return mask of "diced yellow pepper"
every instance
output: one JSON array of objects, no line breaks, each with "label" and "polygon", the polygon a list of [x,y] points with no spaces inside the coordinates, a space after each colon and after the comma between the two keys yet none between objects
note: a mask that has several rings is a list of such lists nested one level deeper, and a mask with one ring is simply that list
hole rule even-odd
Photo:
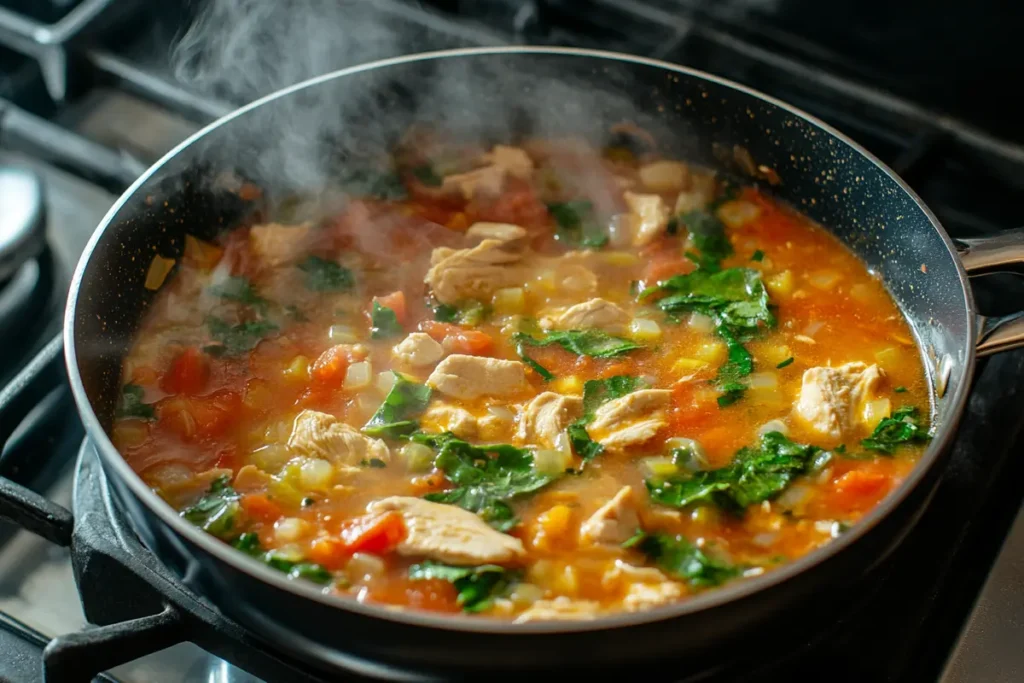
[{"label": "diced yellow pepper", "polygon": [[694,372],[708,365],[706,361],[693,358],[679,358],[673,363],[672,368],[673,373],[677,375],[686,375]]},{"label": "diced yellow pepper", "polygon": [[693,354],[696,359],[703,361],[709,364],[718,364],[724,361],[727,355],[727,349],[724,343],[717,341],[710,341],[699,347]]},{"label": "diced yellow pepper", "polygon": [[769,277],[765,280],[765,285],[770,295],[781,298],[787,298],[792,294],[794,286],[794,278],[791,271],[786,270]]},{"label": "diced yellow pepper", "polygon": [[285,369],[283,373],[286,379],[299,382],[305,382],[310,379],[309,360],[306,356],[299,355],[294,358]]},{"label": "diced yellow pepper", "polygon": [[520,314],[525,310],[526,302],[523,288],[515,287],[497,290],[493,295],[492,304],[494,313],[500,315],[509,315]]},{"label": "diced yellow pepper", "polygon": [[551,381],[550,385],[552,389],[558,393],[568,395],[574,395],[582,392],[583,382],[580,377],[573,375],[567,375],[569,376],[559,377]]}]

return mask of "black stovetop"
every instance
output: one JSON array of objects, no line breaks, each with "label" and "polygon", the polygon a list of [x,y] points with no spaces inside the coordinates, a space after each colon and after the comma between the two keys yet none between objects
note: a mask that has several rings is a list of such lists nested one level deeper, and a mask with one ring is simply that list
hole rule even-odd
[{"label": "black stovetop", "polygon": [[[941,70],[943,62],[925,51],[912,63],[889,64],[868,46],[884,46],[902,34],[878,37],[811,30],[825,22],[800,1],[700,3],[696,0],[609,0],[525,2],[510,10],[506,0],[397,2],[388,0],[362,10],[399,39],[327,55],[313,65],[321,69],[416,50],[516,42],[561,44],[614,49],[675,61],[733,79],[801,106],[847,133],[902,173],[956,237],[986,234],[1024,222],[1024,213],[1012,199],[1024,188],[1024,150],[1011,142],[996,110],[997,96],[974,107],[968,97],[946,102],[953,95],[910,77],[929,66]],[[813,643],[797,643],[779,662],[751,662],[738,655],[734,667],[717,679],[739,681],[816,680],[824,675],[838,681],[927,680],[937,677],[1024,496],[1024,463],[1019,456],[1024,399],[1016,379],[1024,374],[1024,352],[1014,352],[980,362],[972,396],[947,469],[926,513],[895,554],[862,587],[858,606]],[[97,671],[185,636],[268,681],[310,680],[300,666],[197,600],[150,557],[112,509],[94,450],[85,442],[60,370],[59,344],[55,342],[19,386],[0,395],[0,474],[40,489],[77,462],[74,534],[53,530],[55,540],[70,543],[85,614],[105,629],[58,639],[49,651],[53,673]],[[102,89],[127,91],[175,111],[197,125],[228,109],[243,92],[208,92],[172,79],[165,58],[170,38],[179,34],[176,11],[164,5],[111,30],[89,32],[69,47],[68,96],[63,103],[49,98],[36,62],[1,48],[0,134],[7,145],[27,149],[107,187],[117,187],[135,168],[120,155],[88,153],[72,159],[47,144],[49,126],[74,130],[80,109]],[[47,637],[0,613],[0,681],[33,681]],[[58,307],[51,304],[19,336],[24,349],[0,362],[0,379],[25,367],[28,350],[39,349],[59,325]],[[1017,310],[1024,291],[1013,277],[991,276],[978,283],[978,300],[986,314]],[[849,4],[850,27],[866,21],[872,3]],[[65,263],[53,273],[57,304],[68,277]],[[11,537],[11,527],[0,525],[0,547]],[[29,424],[7,439],[30,411]],[[19,117],[11,117],[8,103],[17,104]],[[120,159],[118,168],[109,171],[109,159]]]}]

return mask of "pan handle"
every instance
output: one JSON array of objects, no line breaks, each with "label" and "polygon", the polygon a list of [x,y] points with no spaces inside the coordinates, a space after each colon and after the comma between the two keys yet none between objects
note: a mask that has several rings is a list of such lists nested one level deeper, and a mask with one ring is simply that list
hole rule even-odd
[{"label": "pan handle", "polygon": [[[969,277],[996,273],[1009,273],[1024,274],[1024,227],[1005,231],[989,237],[958,239],[955,243],[962,263]],[[979,316],[978,323],[979,332],[976,347],[977,356],[985,356],[1012,349],[1024,347],[1024,311],[1007,316],[997,317]]]}]

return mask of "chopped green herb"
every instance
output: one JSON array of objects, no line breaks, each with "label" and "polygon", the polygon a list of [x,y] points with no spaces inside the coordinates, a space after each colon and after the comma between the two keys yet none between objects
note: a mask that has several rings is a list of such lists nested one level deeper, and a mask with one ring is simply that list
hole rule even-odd
[{"label": "chopped green herb", "polygon": [[782,369],[788,366],[794,362],[794,357],[789,357],[776,365],[776,369]]},{"label": "chopped green herb", "polygon": [[765,254],[762,250],[758,249],[753,254],[750,259],[755,262],[762,262],[764,258]]},{"label": "chopped green herb", "polygon": [[379,458],[372,458],[368,459],[362,459],[359,463],[361,467],[373,468],[378,469],[387,467],[387,463],[383,460]]},{"label": "chopped green herb", "polygon": [[660,533],[646,533],[640,532],[626,542],[623,547],[635,547],[648,556],[659,568],[672,577],[686,581],[691,586],[699,588],[719,585],[739,575],[740,569],[725,562],[711,557],[683,536]]},{"label": "chopped green herb", "polygon": [[230,478],[225,475],[214,480],[204,495],[198,501],[181,512],[181,516],[188,521],[213,535],[226,540],[234,537],[237,532],[237,525],[241,510],[238,503],[239,495],[229,484]]},{"label": "chopped green herb", "polygon": [[427,500],[455,505],[477,513],[492,526],[501,531],[508,531],[518,523],[507,501],[536,491],[554,481],[555,477],[537,472],[534,467],[534,457],[529,451],[504,444],[474,446],[449,433],[429,434],[420,432],[408,437],[415,442],[425,444],[438,451],[434,464],[456,486],[452,490],[425,495]]},{"label": "chopped green herb", "polygon": [[440,579],[452,583],[457,592],[457,603],[465,612],[480,612],[489,608],[493,603],[493,598],[500,596],[519,578],[519,572],[511,571],[497,565],[486,565],[471,567],[451,566],[428,560],[424,562],[412,565],[409,569],[409,577],[414,580]]},{"label": "chopped green herb", "polygon": [[351,290],[355,283],[354,276],[350,270],[333,261],[310,255],[297,267],[306,274],[305,283],[306,288],[312,291],[329,292],[338,292]]},{"label": "chopped green herb", "polygon": [[237,549],[257,559],[272,568],[287,574],[291,578],[300,578],[320,584],[329,584],[334,576],[325,568],[318,564],[304,561],[277,550],[264,551],[260,543],[258,535],[252,532],[245,532],[232,541],[231,545]]},{"label": "chopped green herb", "polygon": [[608,237],[600,227],[595,219],[592,202],[585,200],[576,200],[568,202],[548,204],[548,209],[557,224],[555,235],[556,239],[574,246],[578,246],[598,248],[604,246],[608,241]]},{"label": "chopped green herb", "polygon": [[585,427],[594,417],[594,412],[600,405],[633,392],[646,385],[640,378],[624,375],[620,375],[600,380],[589,380],[584,384],[583,399],[583,416],[568,426],[567,432],[571,446],[576,454],[584,460],[590,460],[603,453],[605,447],[591,439]]},{"label": "chopped green herb", "polygon": [[861,444],[864,448],[886,454],[892,454],[896,447],[905,444],[926,442],[930,438],[924,425],[920,422],[918,408],[911,406],[904,406],[893,412],[892,416],[882,419],[869,438],[862,440]]},{"label": "chopped green herb", "polygon": [[795,443],[778,432],[770,432],[762,436],[758,446],[740,448],[731,464],[721,469],[698,472],[686,478],[650,479],[645,482],[653,501],[678,509],[694,503],[711,503],[740,515],[748,506],[776,497],[798,476],[806,472],[821,448]]},{"label": "chopped green herb", "polygon": [[418,423],[412,420],[425,410],[430,400],[432,391],[428,386],[411,381],[399,373],[392,371],[394,383],[381,405],[363,428],[364,432],[372,436],[396,438],[414,431],[418,428]]},{"label": "chopped green herb", "polygon": [[404,331],[397,319],[397,315],[392,309],[382,306],[375,300],[372,305],[371,318],[371,339],[383,339],[402,335]]},{"label": "chopped green herb", "polygon": [[714,318],[718,335],[726,342],[728,349],[728,360],[719,370],[716,382],[722,393],[718,401],[721,407],[728,406],[741,398],[746,388],[742,379],[753,372],[753,359],[742,343],[764,327],[774,325],[775,321],[760,274],[755,270],[740,268],[712,271],[702,268],[690,273],[673,277],[641,292],[639,298],[661,293],[667,294],[656,303],[665,313],[676,314],[685,311],[696,311]]},{"label": "chopped green herb", "polygon": [[904,386],[896,386],[893,391],[896,393],[904,393],[908,391],[908,389]]},{"label": "chopped green herb", "polygon": [[223,299],[249,305],[261,312],[265,312],[269,302],[258,294],[247,277],[241,276],[230,276],[220,283],[209,287],[209,292]]},{"label": "chopped green herb", "polygon": [[435,319],[441,322],[452,323],[468,326],[477,326],[489,317],[491,310],[490,306],[481,302],[473,300],[466,300],[455,305],[441,304],[433,308]]},{"label": "chopped green herb", "polygon": [[122,389],[122,396],[116,411],[116,416],[122,418],[133,418],[149,420],[155,418],[155,412],[153,406],[143,402],[144,392],[143,387],[133,384],[126,384]]},{"label": "chopped green herb", "polygon": [[205,320],[211,336],[219,345],[204,346],[204,350],[212,355],[225,355],[232,356],[241,354],[254,348],[261,339],[278,329],[277,325],[263,320],[245,322],[234,325],[214,316],[210,316]]},{"label": "chopped green herb", "polygon": [[237,537],[232,543],[233,547],[249,555],[256,556],[262,552],[258,534],[251,532],[246,532]]},{"label": "chopped green herb", "polygon": [[733,254],[733,248],[725,233],[725,225],[712,213],[698,209],[685,214],[680,217],[682,224],[687,228],[692,242],[702,256],[702,260],[717,267],[723,259]]},{"label": "chopped green herb", "polygon": [[424,164],[412,169],[412,175],[423,184],[429,187],[440,187],[443,183],[443,177],[438,174],[430,164]]}]

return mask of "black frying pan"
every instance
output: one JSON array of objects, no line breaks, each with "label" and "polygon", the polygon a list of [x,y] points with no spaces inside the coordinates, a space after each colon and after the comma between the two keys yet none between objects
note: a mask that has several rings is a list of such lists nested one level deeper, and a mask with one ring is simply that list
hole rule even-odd
[{"label": "black frying pan", "polygon": [[[1024,345],[1024,319],[985,320],[976,314],[967,273],[1012,269],[1024,261],[1024,237],[1016,231],[991,240],[954,244],[925,205],[891,170],[845,136],[790,106],[736,84],[667,63],[603,52],[550,48],[484,48],[404,57],[328,74],[264,98],[205,128],[161,160],[125,193],[97,229],[78,266],[67,310],[65,347],[72,388],[85,425],[101,456],[117,501],[147,545],[195,590],[268,641],[330,671],[351,668],[395,676],[460,672],[632,667],[630,672],[668,663],[677,679],[737,653],[755,657],[759,647],[786,648],[833,619],[856,594],[855,582],[885,557],[922,512],[935,485],[967,397],[975,356]],[[579,134],[600,145],[611,125],[629,119],[653,133],[667,156],[694,160],[758,183],[778,175],[771,192],[829,228],[880,274],[907,317],[924,352],[933,394],[934,439],[912,475],[854,528],[827,546],[777,570],[649,612],[618,615],[595,621],[515,624],[466,617],[391,611],[320,593],[312,584],[293,581],[194,528],[150,490],[119,455],[106,435],[117,400],[120,362],[153,295],[142,286],[152,255],[179,256],[185,232],[209,237],[240,219],[247,207],[226,188],[223,171],[233,169],[266,187],[271,196],[318,187],[386,147],[413,122],[438,121],[486,141],[513,140],[522,134]],[[770,628],[767,623],[782,616],[788,628]]]}]

